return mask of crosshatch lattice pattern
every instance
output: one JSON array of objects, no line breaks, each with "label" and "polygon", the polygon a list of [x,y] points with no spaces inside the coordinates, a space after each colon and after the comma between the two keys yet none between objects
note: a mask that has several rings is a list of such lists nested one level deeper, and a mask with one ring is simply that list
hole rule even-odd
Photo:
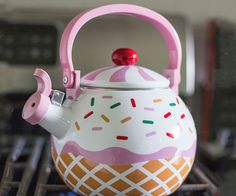
[{"label": "crosshatch lattice pattern", "polygon": [[57,152],[53,149],[53,158],[59,174],[66,184],[74,191],[80,194],[87,195],[110,195],[108,196],[117,195],[156,195],[160,196],[167,195],[175,191],[182,183],[189,173],[193,163],[194,158],[184,157],[174,157],[170,159],[162,159],[143,162],[122,166],[114,166],[96,163],[87,159],[80,155],[75,157],[72,153],[65,153],[58,156]]}]

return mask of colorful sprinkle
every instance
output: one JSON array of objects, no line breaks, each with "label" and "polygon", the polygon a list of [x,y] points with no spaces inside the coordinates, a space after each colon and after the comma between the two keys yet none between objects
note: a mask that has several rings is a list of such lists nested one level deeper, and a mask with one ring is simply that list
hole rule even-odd
[{"label": "colorful sprinkle", "polygon": [[188,130],[192,133],[192,130],[189,126]]},{"label": "colorful sprinkle", "polygon": [[168,105],[172,106],[176,106],[176,104],[175,103],[171,103]]},{"label": "colorful sprinkle", "polygon": [[144,107],[144,110],[153,111],[154,111],[154,108]]},{"label": "colorful sprinkle", "polygon": [[95,112],[91,111],[85,115],[84,118],[85,119],[86,119],[94,113]]},{"label": "colorful sprinkle", "polygon": [[106,116],[102,114],[101,117],[105,122],[110,122],[110,119]]},{"label": "colorful sprinkle", "polygon": [[93,98],[92,96],[90,105],[93,106],[94,106],[95,100],[94,96]]},{"label": "colorful sprinkle", "polygon": [[164,117],[165,118],[169,118],[167,117],[171,116],[171,112],[169,112],[165,114]]},{"label": "colorful sprinkle", "polygon": [[113,109],[119,106],[120,105],[122,104],[119,102],[117,103],[116,103],[110,106],[111,109]]},{"label": "colorful sprinkle", "polygon": [[116,139],[119,140],[128,140],[128,137],[126,136],[117,136]]},{"label": "colorful sprinkle", "polygon": [[93,126],[92,131],[101,131],[102,129],[102,127],[94,127]]},{"label": "colorful sprinkle", "polygon": [[112,99],[114,97],[112,96],[102,96],[103,99]]},{"label": "colorful sprinkle", "polygon": [[132,98],[130,100],[133,108],[134,107],[135,108],[136,107],[136,103],[134,99]]},{"label": "colorful sprinkle", "polygon": [[183,114],[179,117],[182,119],[186,118],[185,117],[185,114]]},{"label": "colorful sprinkle", "polygon": [[154,124],[154,122],[150,120],[143,120],[142,122],[145,124]]},{"label": "colorful sprinkle", "polygon": [[131,116],[129,116],[124,118],[119,122],[124,123],[132,119]]},{"label": "colorful sprinkle", "polygon": [[153,102],[155,103],[162,102],[162,99],[154,99]]},{"label": "colorful sprinkle", "polygon": [[176,100],[179,105],[179,101],[177,97],[176,96]]},{"label": "colorful sprinkle", "polygon": [[167,131],[166,136],[167,136],[173,139],[174,139],[174,135],[168,132]]},{"label": "colorful sprinkle", "polygon": [[80,126],[78,122],[75,122],[75,126],[78,131],[80,130]]},{"label": "colorful sprinkle", "polygon": [[154,131],[148,133],[147,132],[146,137],[149,137],[155,135],[157,133]]}]

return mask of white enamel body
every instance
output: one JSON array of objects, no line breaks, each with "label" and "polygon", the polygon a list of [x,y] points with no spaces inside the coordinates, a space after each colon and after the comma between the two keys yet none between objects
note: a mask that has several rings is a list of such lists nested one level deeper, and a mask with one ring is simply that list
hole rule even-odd
[{"label": "white enamel body", "polygon": [[[54,136],[55,146],[59,154],[67,142],[72,141],[76,143],[82,148],[92,152],[101,151],[108,148],[115,147],[120,147],[141,155],[150,154],[154,153],[166,147],[173,147],[177,148],[176,155],[191,148],[196,139],[196,132],[194,123],[190,113],[183,102],[172,90],[168,89],[138,90],[122,90],[81,88],[81,93],[76,101],[66,100],[62,108],[52,104],[44,119],[40,123],[41,126],[50,131]],[[119,136],[127,136],[127,140],[120,140],[116,138]],[[119,102],[121,104],[111,110],[111,106]],[[85,115],[92,111],[94,113],[85,119]],[[154,122],[152,124],[144,123],[145,120]],[[135,102],[135,108],[131,102],[132,98]],[[127,116],[129,120],[125,122],[123,121]],[[109,121],[102,118],[103,114]],[[94,99],[93,105],[90,104],[92,99]],[[171,115],[167,115],[170,111]]]}]

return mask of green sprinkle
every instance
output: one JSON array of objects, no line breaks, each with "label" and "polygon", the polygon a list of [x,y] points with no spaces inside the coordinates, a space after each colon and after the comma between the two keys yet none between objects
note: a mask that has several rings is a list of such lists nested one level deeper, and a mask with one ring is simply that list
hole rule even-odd
[{"label": "green sprinkle", "polygon": [[117,103],[116,103],[110,106],[111,110],[112,109],[119,106],[120,105],[122,104],[119,102]]},{"label": "green sprinkle", "polygon": [[175,103],[171,103],[168,105],[172,106],[176,106],[176,104]]},{"label": "green sprinkle", "polygon": [[149,120],[143,120],[142,122],[145,124],[154,124],[154,122]]},{"label": "green sprinkle", "polygon": [[90,105],[93,106],[94,106],[95,100],[94,96],[93,98],[92,96]]}]

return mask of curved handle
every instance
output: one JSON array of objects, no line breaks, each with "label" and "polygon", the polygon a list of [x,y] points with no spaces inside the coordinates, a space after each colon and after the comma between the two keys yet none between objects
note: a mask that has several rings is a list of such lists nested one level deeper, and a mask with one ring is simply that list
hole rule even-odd
[{"label": "curved handle", "polygon": [[63,83],[66,88],[75,88],[75,78],[76,78],[72,60],[72,51],[73,43],[78,32],[82,27],[86,23],[96,17],[111,14],[127,15],[146,21],[154,26],[161,34],[164,38],[168,48],[168,55],[169,63],[168,68],[164,71],[164,75],[169,78],[170,82],[170,87],[178,93],[178,85],[180,81],[180,70],[182,55],[181,46],[179,38],[175,30],[171,24],[164,17],[157,13],[149,9],[142,7],[134,5],[124,4],[113,4],[99,7],[88,11],[81,14],[75,17],[67,26],[62,36],[60,46],[60,59],[62,67],[63,73]]}]

